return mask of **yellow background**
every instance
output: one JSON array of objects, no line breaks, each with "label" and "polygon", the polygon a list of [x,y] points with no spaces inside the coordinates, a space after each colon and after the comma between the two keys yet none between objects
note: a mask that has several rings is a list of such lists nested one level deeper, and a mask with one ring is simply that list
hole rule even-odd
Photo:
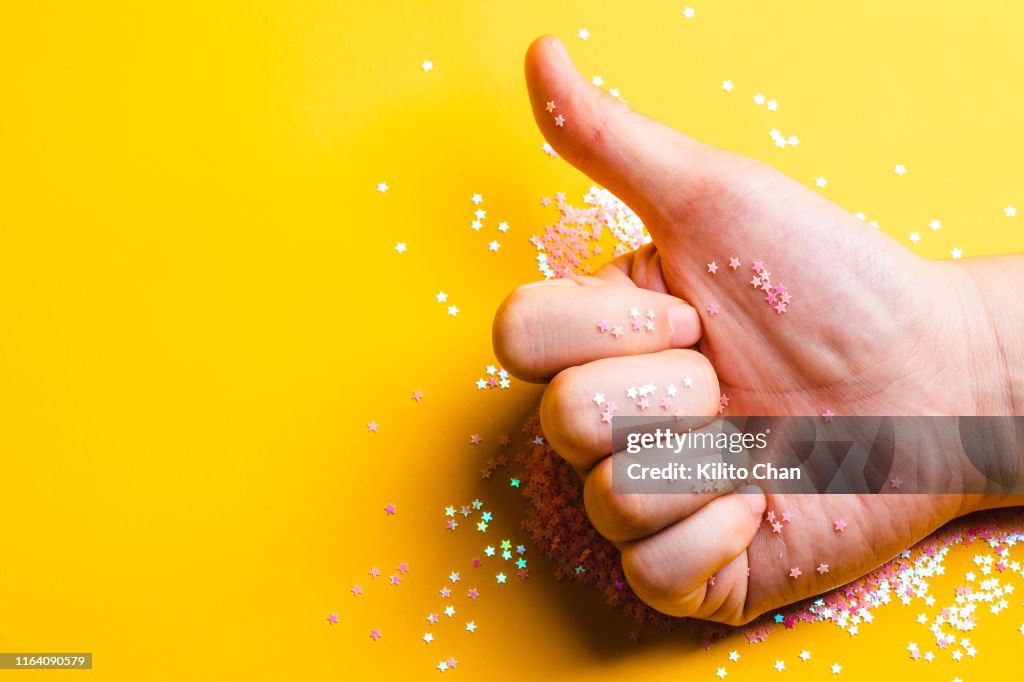
[{"label": "yellow background", "polygon": [[[727,680],[763,678],[784,657],[789,678],[821,678],[839,660],[845,680],[911,673],[978,680],[1009,667],[1020,642],[1021,599],[970,635],[982,654],[972,663],[912,663],[904,650],[907,641],[930,642],[910,608],[887,608],[855,638],[827,624],[774,633],[764,645],[724,644],[704,652],[678,634],[626,642],[631,626],[580,585],[556,583],[536,550],[528,552],[532,578],[502,587],[480,581],[481,599],[435,629],[437,642],[419,641],[447,571],[461,569],[484,542],[467,527],[445,532],[441,507],[481,497],[497,516],[487,540],[525,539],[504,477],[481,483],[478,470],[502,432],[514,432],[539,395],[535,386],[477,393],[473,383],[491,361],[488,321],[507,289],[537,275],[528,237],[555,219],[537,200],[561,190],[576,204],[590,183],[562,161],[545,157],[527,105],[520,64],[528,42],[543,31],[561,35],[586,76],[600,75],[632,104],[699,138],[765,159],[807,183],[825,175],[825,194],[903,240],[919,230],[918,253],[944,258],[955,245],[969,255],[1024,250],[1023,217],[1006,218],[1002,207],[1023,204],[1021,3],[692,2],[697,17],[685,21],[682,2],[395,2],[182,0],[174,3],[12,2],[0,3],[0,465],[0,651],[93,651],[96,670],[36,674],[77,679],[345,679],[344,670],[385,679],[435,676],[437,660],[456,655],[461,679],[614,678],[652,673],[709,680],[730,647],[743,654]],[[389,574],[402,559],[412,566],[401,588],[367,583],[371,563]],[[483,193],[488,217],[481,233],[470,231],[472,192]],[[796,149],[772,148],[771,128],[800,136]],[[432,297],[442,288],[462,312],[452,319]],[[961,575],[972,550],[954,550],[949,572]],[[775,113],[752,104],[756,91],[780,102]],[[462,632],[462,613],[474,616],[480,631]],[[356,581],[368,589],[358,600],[346,591]],[[370,626],[385,631],[380,643],[367,638]]]}]

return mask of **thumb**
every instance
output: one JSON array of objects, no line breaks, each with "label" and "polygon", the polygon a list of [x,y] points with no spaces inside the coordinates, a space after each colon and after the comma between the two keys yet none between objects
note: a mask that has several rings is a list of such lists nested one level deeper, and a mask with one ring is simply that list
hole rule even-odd
[{"label": "thumb", "polygon": [[645,221],[666,218],[666,209],[686,204],[688,198],[707,191],[715,163],[724,152],[694,140],[663,124],[633,110],[627,105],[589,82],[578,72],[560,39],[544,35],[534,41],[526,53],[525,72],[534,116],[543,135],[562,157],[631,206]]}]

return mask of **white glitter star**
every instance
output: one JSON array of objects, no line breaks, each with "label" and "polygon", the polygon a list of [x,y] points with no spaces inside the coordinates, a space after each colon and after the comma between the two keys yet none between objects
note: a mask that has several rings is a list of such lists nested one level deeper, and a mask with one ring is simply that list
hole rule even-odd
[{"label": "white glitter star", "polygon": [[377,191],[382,194],[387,192],[390,188],[386,182],[379,182],[377,185]]},{"label": "white glitter star", "polygon": [[734,84],[731,80],[727,80],[722,82],[722,90],[727,92],[731,92],[734,88]]},{"label": "white glitter star", "polygon": [[901,177],[908,172],[903,164],[897,164],[894,168],[894,173]]},{"label": "white glitter star", "polygon": [[1005,215],[1008,217],[1014,217],[1016,214],[1016,208],[1012,205],[1008,205],[1004,210]]},{"label": "white glitter star", "polygon": [[429,60],[425,60],[421,65],[421,67],[424,72],[428,72],[432,71],[433,67],[433,63]]},{"label": "white glitter star", "polygon": [[587,40],[591,34],[587,28],[580,28],[577,33],[579,39],[583,40]]},{"label": "white glitter star", "polygon": [[687,7],[683,9],[683,14],[686,19],[690,19],[694,18],[695,14],[695,10],[691,7]]},{"label": "white glitter star", "polygon": [[962,257],[962,251],[959,247],[955,247],[949,252],[953,259],[958,259]]},{"label": "white glitter star", "polygon": [[400,254],[404,254],[407,250],[407,248],[406,243],[400,242],[398,242],[395,247],[395,250]]},{"label": "white glitter star", "polygon": [[820,176],[815,179],[815,185],[819,188],[823,188],[827,185],[827,181],[825,177]]}]

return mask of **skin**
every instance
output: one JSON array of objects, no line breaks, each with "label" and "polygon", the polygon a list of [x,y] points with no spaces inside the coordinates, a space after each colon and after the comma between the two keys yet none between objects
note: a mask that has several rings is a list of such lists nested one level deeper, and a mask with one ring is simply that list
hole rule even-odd
[{"label": "skin", "polygon": [[[561,156],[626,202],[644,220],[654,242],[607,265],[594,276],[535,283],[517,289],[503,302],[494,322],[494,349],[503,366],[520,379],[549,382],[541,406],[541,420],[550,443],[583,477],[587,511],[595,527],[621,549],[624,572],[634,591],[648,604],[668,614],[740,624],[779,606],[826,591],[867,573],[955,517],[980,509],[1023,504],[1021,496],[911,495],[767,495],[762,492],[716,495],[627,495],[611,493],[611,425],[600,421],[592,396],[599,391],[616,398],[629,414],[624,390],[650,380],[664,384],[690,374],[696,381],[675,403],[689,414],[716,415],[721,392],[730,396],[729,413],[741,415],[818,415],[829,409],[840,415],[997,415],[1022,414],[1024,312],[1014,293],[1024,281],[1024,260],[1017,256],[935,263],[921,258],[813,191],[758,161],[705,145],[636,112],[582,78],[558,39],[543,36],[529,47],[525,67],[532,108],[539,128]],[[597,319],[622,319],[630,306],[655,309],[658,325],[653,333],[626,334],[619,342],[595,331]],[[750,282],[752,259],[761,260],[794,297],[783,315],[759,299]],[[766,509],[791,511],[793,518],[779,535],[762,519]],[[553,100],[566,123],[560,128],[544,105]],[[736,272],[727,267],[730,255],[740,257],[744,265]],[[712,317],[705,308],[714,302],[723,312]],[[721,268],[712,276],[706,265],[714,259]],[[837,518],[849,524],[843,533],[834,529]],[[956,468],[960,462],[945,460],[935,465]]]}]

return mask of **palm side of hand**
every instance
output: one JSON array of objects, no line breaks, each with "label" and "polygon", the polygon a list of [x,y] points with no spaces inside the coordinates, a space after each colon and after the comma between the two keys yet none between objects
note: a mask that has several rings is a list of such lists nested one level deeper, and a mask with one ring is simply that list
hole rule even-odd
[{"label": "palm side of hand", "polygon": [[[610,265],[593,278],[536,287],[512,295],[495,321],[495,351],[512,373],[531,380],[555,375],[542,403],[541,418],[550,444],[584,476],[587,511],[597,529],[621,547],[625,574],[640,597],[663,612],[741,623],[766,610],[849,581],[876,566],[964,510],[960,496],[804,496],[782,495],[615,495],[610,482],[610,425],[593,419],[591,399],[603,405],[605,385],[629,386],[629,377],[641,373],[681,377],[683,370],[706,378],[699,393],[685,394],[687,414],[713,414],[720,391],[729,397],[729,412],[747,415],[973,414],[986,409],[969,387],[979,382],[969,343],[971,282],[960,270],[921,259],[824,198],[762,163],[702,144],[633,111],[582,79],[557,40],[542,37],[531,46],[526,59],[527,80],[537,125],[562,156],[632,206],[650,231],[653,243]],[[578,309],[614,308],[629,296],[642,297],[661,312],[676,298],[691,303],[700,319],[678,325],[669,338],[603,347],[585,333]],[[780,534],[765,521],[765,512],[789,512],[793,519]],[[850,531],[835,531],[837,518],[852,523]]]}]

